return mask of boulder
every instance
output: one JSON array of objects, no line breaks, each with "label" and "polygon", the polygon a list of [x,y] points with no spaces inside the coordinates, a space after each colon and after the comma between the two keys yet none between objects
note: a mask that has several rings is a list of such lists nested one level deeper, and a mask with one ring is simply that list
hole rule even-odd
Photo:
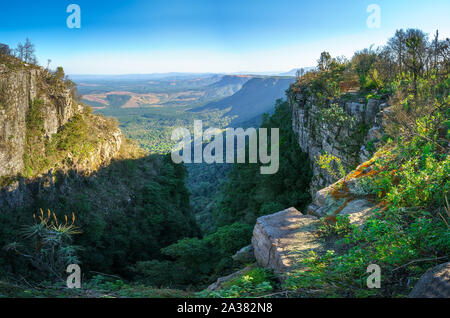
[{"label": "boulder", "polygon": [[250,263],[255,261],[254,252],[253,246],[251,245],[245,247],[240,250],[234,255],[232,257],[233,260],[239,263],[245,264]]},{"label": "boulder", "polygon": [[450,298],[450,262],[442,264],[428,270],[420,279],[412,291],[409,295],[409,298]]},{"label": "boulder", "polygon": [[314,204],[310,204],[310,206],[309,204],[306,210],[307,211],[307,215],[313,215],[311,216],[321,217],[318,212],[320,208],[318,205]]},{"label": "boulder", "polygon": [[359,199],[348,202],[342,211],[338,214],[343,215],[349,215],[350,223],[356,225],[360,226],[364,224],[368,218],[372,215],[376,207],[376,205],[370,202],[365,199]]},{"label": "boulder", "polygon": [[315,204],[319,207],[321,207],[326,204],[326,199],[331,191],[332,191],[332,187],[326,187],[328,188],[324,188],[316,192],[314,199]]},{"label": "boulder", "polygon": [[301,260],[309,256],[309,251],[318,251],[322,249],[322,245],[320,241],[314,234],[318,221],[316,217],[308,215],[303,215],[293,207],[288,209],[274,214],[261,217],[258,219],[253,232],[252,243],[256,260],[261,266],[272,269],[276,275],[280,276],[298,268],[301,264]]}]

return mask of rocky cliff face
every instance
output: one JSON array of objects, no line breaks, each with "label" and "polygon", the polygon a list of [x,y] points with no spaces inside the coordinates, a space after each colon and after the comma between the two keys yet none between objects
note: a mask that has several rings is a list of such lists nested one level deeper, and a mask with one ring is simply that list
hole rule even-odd
[{"label": "rocky cliff face", "polygon": [[57,132],[59,128],[65,124],[76,112],[80,111],[78,104],[74,102],[70,91],[62,86],[62,83],[51,83],[52,77],[48,72],[38,67],[29,65],[9,66],[0,63],[0,176],[15,175],[23,171],[24,167],[23,159],[26,131],[26,116],[31,104],[33,100],[39,99],[43,101],[44,122],[45,135],[48,137]]},{"label": "rocky cliff face", "polygon": [[[313,178],[311,184],[311,195],[315,196],[316,191],[329,185],[336,181],[330,174],[315,163],[318,156],[325,152],[340,159],[345,170],[349,171],[370,158],[371,152],[382,137],[383,121],[383,115],[388,105],[385,99],[372,99],[360,98],[357,93],[350,93],[339,99],[331,102],[325,107],[319,107],[313,99],[307,98],[300,93],[289,92],[288,98],[293,114],[293,120],[292,124],[294,132],[298,135],[298,140],[301,150],[308,154],[313,166]],[[341,109],[348,116],[348,120],[340,120],[331,114],[329,109],[332,104],[336,105],[337,110]]]},{"label": "rocky cliff face", "polygon": [[[31,197],[53,186],[56,177],[61,171],[63,176],[69,171],[74,171],[78,173],[89,173],[110,162],[118,153],[121,147],[123,139],[121,131],[107,119],[90,114],[85,114],[85,109],[73,97],[71,91],[64,82],[40,67],[23,63],[15,59],[11,58],[0,62],[0,207],[17,207],[27,203]],[[68,124],[74,116],[83,114],[83,118],[90,123],[89,131],[90,137],[89,143],[95,145],[89,152],[81,157],[69,151],[62,157],[42,158],[49,160],[58,160],[51,163],[52,168],[29,177],[24,178],[27,135],[27,117],[31,110],[33,103],[40,101],[42,118],[42,130],[38,133],[43,135],[43,139],[48,142]],[[42,157],[48,156],[44,148],[40,153]],[[80,145],[85,141],[81,140]]]}]

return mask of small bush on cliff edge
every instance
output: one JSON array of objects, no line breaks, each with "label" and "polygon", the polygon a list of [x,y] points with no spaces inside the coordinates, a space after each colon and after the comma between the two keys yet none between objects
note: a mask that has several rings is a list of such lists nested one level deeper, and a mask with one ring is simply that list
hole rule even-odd
[{"label": "small bush on cliff edge", "polygon": [[325,153],[321,155],[316,158],[316,162],[320,167],[328,172],[336,181],[342,178],[344,178],[347,173],[346,172],[341,162],[340,158],[338,158],[332,155],[330,155],[325,152]]}]

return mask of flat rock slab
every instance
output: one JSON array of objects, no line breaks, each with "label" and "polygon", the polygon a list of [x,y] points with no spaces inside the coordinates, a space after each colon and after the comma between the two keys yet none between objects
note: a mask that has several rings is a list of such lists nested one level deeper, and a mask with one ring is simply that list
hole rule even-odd
[{"label": "flat rock slab", "polygon": [[368,218],[372,215],[374,211],[377,206],[374,204],[364,199],[359,199],[348,202],[346,206],[342,210],[339,214],[342,215],[348,215],[350,220],[351,224],[359,225],[360,226],[364,224]]},{"label": "flat rock slab", "polygon": [[293,207],[275,214],[264,216],[258,219],[253,232],[252,243],[256,260],[261,266],[273,269],[276,275],[287,273],[300,267],[303,259],[310,256],[310,251],[314,251],[318,252],[322,250],[322,243],[314,234],[317,228],[319,222],[316,217],[302,214]]}]

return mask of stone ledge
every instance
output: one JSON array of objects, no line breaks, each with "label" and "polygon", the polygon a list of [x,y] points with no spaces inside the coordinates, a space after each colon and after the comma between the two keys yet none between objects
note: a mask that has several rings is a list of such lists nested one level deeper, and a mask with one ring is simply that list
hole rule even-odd
[{"label": "stone ledge", "polygon": [[317,228],[318,220],[316,217],[302,214],[294,208],[290,208],[275,214],[264,216],[258,219],[254,229],[252,240],[252,244],[254,248],[255,257],[259,265],[272,269],[279,276],[300,267],[302,259],[309,256],[310,251],[318,251],[322,249],[322,245],[320,241],[314,234]]}]

